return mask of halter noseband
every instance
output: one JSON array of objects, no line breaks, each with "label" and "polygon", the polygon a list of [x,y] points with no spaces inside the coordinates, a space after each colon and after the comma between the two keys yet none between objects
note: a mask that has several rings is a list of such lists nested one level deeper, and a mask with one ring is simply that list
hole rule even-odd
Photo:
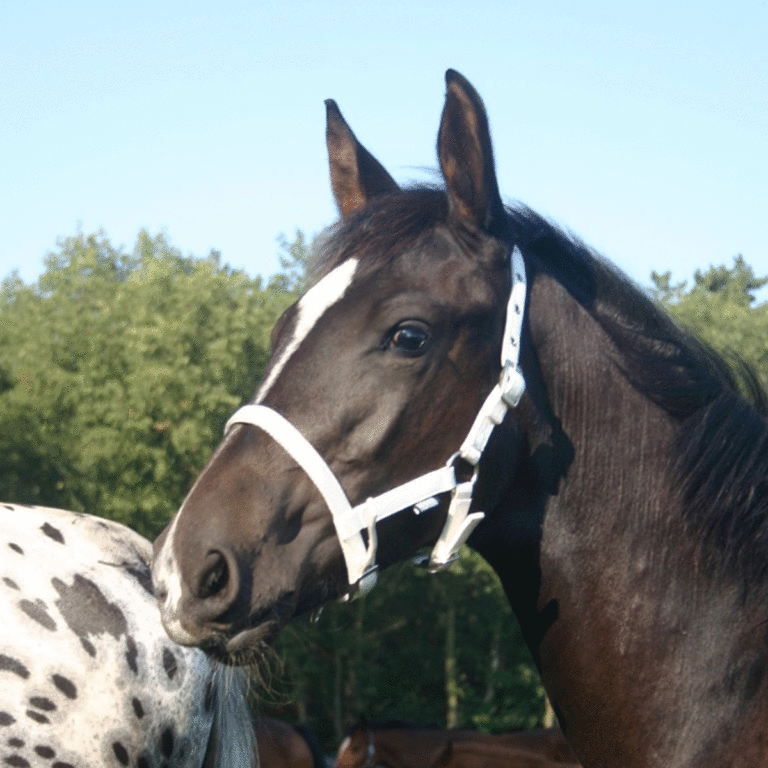
[{"label": "halter noseband", "polygon": [[[526,295],[525,265],[519,248],[515,245],[510,258],[512,286],[508,303],[501,353],[502,370],[499,382],[488,395],[460,448],[444,467],[423,475],[352,507],[341,485],[326,462],[304,436],[284,417],[269,407],[255,404],[244,405],[234,413],[225,426],[225,434],[236,424],[249,424],[259,427],[274,439],[303,469],[318,489],[330,511],[345,560],[350,588],[356,587],[362,595],[375,585],[377,576],[376,554],[377,546],[376,523],[396,513],[410,509],[419,514],[437,505],[437,496],[450,491],[451,495],[446,522],[430,556],[430,568],[437,569],[449,565],[476,526],[485,517],[483,512],[469,512],[480,459],[495,426],[501,423],[508,409],[516,407],[525,390],[525,381],[519,365],[520,342]],[[455,463],[459,457],[475,469],[469,480],[461,482],[456,478]],[[367,532],[367,545],[362,534],[363,530]]]}]

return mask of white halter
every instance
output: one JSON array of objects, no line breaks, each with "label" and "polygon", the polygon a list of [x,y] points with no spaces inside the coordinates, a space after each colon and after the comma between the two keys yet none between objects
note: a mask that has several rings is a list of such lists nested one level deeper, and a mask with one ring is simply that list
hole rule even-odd
[{"label": "white halter", "polygon": [[[398,512],[410,509],[419,514],[437,505],[436,495],[452,492],[446,522],[430,556],[430,567],[437,569],[450,564],[468,537],[484,516],[483,512],[469,512],[480,459],[495,426],[500,424],[509,408],[516,407],[525,389],[525,381],[519,365],[520,340],[526,296],[525,266],[520,249],[515,245],[510,260],[512,287],[508,303],[501,354],[501,379],[485,400],[463,444],[446,465],[352,507],[342,487],[326,462],[304,436],[284,417],[265,405],[246,404],[236,411],[225,426],[225,434],[236,424],[251,424],[264,430],[300,465],[318,489],[331,512],[346,564],[349,584],[365,593],[375,585],[377,568],[375,560],[377,547],[376,523]],[[460,482],[456,479],[454,463],[459,457],[475,468],[469,481]],[[361,532],[367,531],[367,545]]]}]

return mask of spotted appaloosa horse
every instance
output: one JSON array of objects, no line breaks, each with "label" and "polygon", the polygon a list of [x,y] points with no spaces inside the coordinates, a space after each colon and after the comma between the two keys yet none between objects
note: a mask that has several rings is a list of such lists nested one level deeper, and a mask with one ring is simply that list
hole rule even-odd
[{"label": "spotted appaloosa horse", "polygon": [[151,547],[148,541],[122,525],[96,517],[54,509],[0,504],[0,766],[44,768],[151,767],[251,766],[255,764],[249,716],[240,681],[227,670],[220,670],[201,652],[173,644],[162,627],[152,591],[149,567]]},{"label": "spotted appaloosa horse", "polygon": [[357,140],[333,102],[328,104],[327,138],[332,185],[342,220],[318,251],[309,290],[274,327],[272,359],[253,402],[236,411],[220,444],[157,546],[153,573],[165,625],[174,639],[231,659],[268,642],[291,617],[373,582],[378,567],[410,557],[422,546],[433,546],[431,563],[439,568],[466,540],[498,574],[566,736],[585,768],[764,768],[768,763],[768,405],[754,376],[736,374],[723,359],[676,325],[638,287],[579,242],[528,209],[504,207],[497,185],[487,115],[478,93],[461,75],[450,70],[437,142],[444,187],[401,188]]}]

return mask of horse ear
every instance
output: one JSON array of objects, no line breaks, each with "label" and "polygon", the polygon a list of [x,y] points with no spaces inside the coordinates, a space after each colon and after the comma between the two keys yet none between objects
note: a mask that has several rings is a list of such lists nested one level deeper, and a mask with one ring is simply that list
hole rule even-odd
[{"label": "horse ear", "polygon": [[327,118],[326,135],[332,189],[341,217],[346,218],[363,206],[370,199],[378,195],[399,191],[398,185],[384,168],[358,141],[344,119],[335,101],[330,99],[325,101]]},{"label": "horse ear", "polygon": [[447,92],[438,137],[438,154],[447,189],[450,215],[461,223],[471,228],[484,230],[494,234],[506,220],[496,178],[488,120],[482,100],[471,84],[460,73],[449,69],[446,73]]}]

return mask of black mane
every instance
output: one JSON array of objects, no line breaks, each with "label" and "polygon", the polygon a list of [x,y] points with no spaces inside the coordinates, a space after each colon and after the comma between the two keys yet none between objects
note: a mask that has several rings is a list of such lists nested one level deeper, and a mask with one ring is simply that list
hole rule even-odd
[{"label": "black mane", "polygon": [[768,573],[768,398],[754,371],[734,355],[731,361],[679,326],[624,275],[576,240],[568,236],[532,212],[524,209],[510,212],[523,253],[532,255],[586,308],[614,342],[622,357],[617,362],[629,382],[641,393],[676,419],[679,426],[671,467],[680,479],[680,491],[689,525],[702,536],[707,567],[722,565],[750,583],[762,582]]},{"label": "black mane", "polygon": [[[678,421],[679,427],[672,467],[680,479],[680,490],[690,527],[701,534],[710,565],[722,564],[754,583],[768,575],[768,398],[750,367],[734,358],[731,362],[679,326],[626,276],[582,243],[523,206],[508,209],[510,239],[520,246],[525,258],[552,275],[598,322],[620,350],[619,365],[630,384]],[[330,232],[309,271],[313,283],[353,253],[374,253],[378,264],[396,258],[404,249],[418,244],[436,225],[448,222],[448,206],[444,190],[422,185],[379,197]]]}]

